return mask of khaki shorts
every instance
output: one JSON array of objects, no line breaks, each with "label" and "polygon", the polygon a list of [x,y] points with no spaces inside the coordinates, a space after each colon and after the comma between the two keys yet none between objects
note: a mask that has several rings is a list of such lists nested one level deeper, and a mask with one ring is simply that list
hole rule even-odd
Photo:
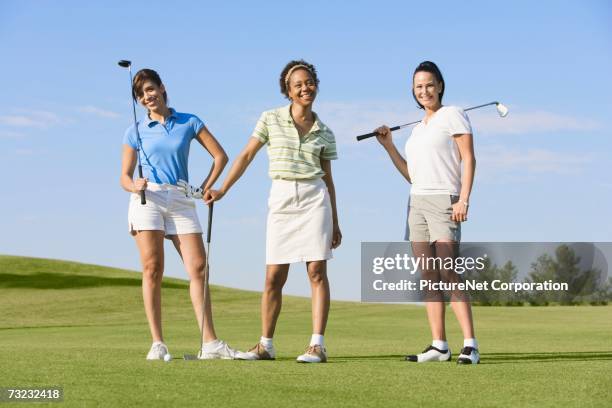
[{"label": "khaki shorts", "polygon": [[438,240],[443,239],[459,242],[461,235],[461,228],[460,223],[451,220],[452,210],[451,205],[458,201],[458,196],[443,194],[437,194],[433,195],[411,195],[408,204],[408,213],[405,239],[414,242],[427,242],[432,243]]},{"label": "khaki shorts", "polygon": [[160,230],[165,232],[165,236],[195,233],[203,233],[196,209],[195,201],[191,198],[186,197],[184,193],[179,190],[177,186],[166,184],[158,184],[149,182],[145,191],[146,205],[141,204],[139,194],[131,193],[128,214],[128,230],[133,236],[137,231],[152,230]]}]

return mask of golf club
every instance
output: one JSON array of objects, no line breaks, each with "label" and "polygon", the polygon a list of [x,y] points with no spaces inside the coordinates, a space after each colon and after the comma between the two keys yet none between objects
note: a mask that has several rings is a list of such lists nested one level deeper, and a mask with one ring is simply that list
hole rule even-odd
[{"label": "golf club", "polygon": [[[206,252],[206,263],[204,273],[203,293],[202,306],[202,318],[200,330],[200,349],[199,353],[201,353],[203,347],[204,339],[204,333],[205,309],[207,300],[208,286],[209,272],[210,250],[211,233],[212,229],[212,223],[214,203],[212,201],[209,206],[208,215],[207,235]],[[184,354],[184,360],[198,360],[198,355],[188,354]]]},{"label": "golf club", "polygon": [[[138,125],[136,117],[135,102],[134,97],[131,91],[132,96],[131,98],[132,102],[134,126],[136,131],[138,148],[137,149],[138,171],[139,178],[143,178],[142,168],[140,158],[140,152],[142,149],[142,144],[141,139],[139,134]],[[118,63],[119,67],[128,68],[130,80],[130,89],[132,89],[132,80],[131,65],[131,61],[127,60],[120,60]],[[142,206],[146,204],[145,190],[140,191],[141,202]]]},{"label": "golf club", "polygon": [[[468,111],[492,105],[496,105],[497,112],[502,118],[507,116],[508,112],[508,108],[504,105],[497,101],[492,102],[464,109],[464,111]],[[394,131],[401,129],[405,127],[419,123],[421,120],[416,121],[401,125],[392,127],[389,130]],[[356,137],[357,141],[360,141],[377,135],[376,131],[366,134],[360,135]]]}]

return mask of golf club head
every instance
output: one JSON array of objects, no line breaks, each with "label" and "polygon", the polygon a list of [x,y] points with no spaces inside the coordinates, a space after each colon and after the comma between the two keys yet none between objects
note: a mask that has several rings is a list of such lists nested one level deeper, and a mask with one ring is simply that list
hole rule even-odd
[{"label": "golf club head", "polygon": [[499,103],[496,103],[496,108],[500,116],[501,117],[503,118],[507,116],[509,111],[507,107],[501,103],[497,102]]},{"label": "golf club head", "polygon": [[184,360],[189,361],[191,361],[198,360],[197,355],[189,354],[184,354]]},{"label": "golf club head", "polygon": [[131,61],[127,60],[120,60],[118,63],[118,65],[125,68],[129,68],[131,65]]}]

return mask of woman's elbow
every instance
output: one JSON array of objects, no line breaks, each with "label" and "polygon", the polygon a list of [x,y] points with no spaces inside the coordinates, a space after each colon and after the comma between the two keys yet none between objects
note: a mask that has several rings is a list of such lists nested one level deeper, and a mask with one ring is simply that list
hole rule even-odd
[{"label": "woman's elbow", "polygon": [[475,167],[476,163],[476,159],[474,155],[468,154],[461,158],[462,161],[467,165],[473,167]]},{"label": "woman's elbow", "polygon": [[229,159],[226,153],[224,152],[222,152],[217,159],[218,162],[223,166],[224,166],[228,163]]}]

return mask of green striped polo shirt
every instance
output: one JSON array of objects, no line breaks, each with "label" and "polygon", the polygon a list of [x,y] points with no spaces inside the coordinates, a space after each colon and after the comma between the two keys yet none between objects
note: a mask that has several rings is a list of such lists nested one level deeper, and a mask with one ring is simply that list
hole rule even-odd
[{"label": "green striped polo shirt", "polygon": [[321,159],[328,160],[337,159],[335,138],[331,130],[319,120],[318,116],[313,112],[315,120],[312,128],[307,134],[300,138],[290,113],[290,105],[263,112],[253,132],[252,136],[267,145],[269,160],[269,174],[272,179],[301,180],[321,178],[325,173],[321,167]]}]

